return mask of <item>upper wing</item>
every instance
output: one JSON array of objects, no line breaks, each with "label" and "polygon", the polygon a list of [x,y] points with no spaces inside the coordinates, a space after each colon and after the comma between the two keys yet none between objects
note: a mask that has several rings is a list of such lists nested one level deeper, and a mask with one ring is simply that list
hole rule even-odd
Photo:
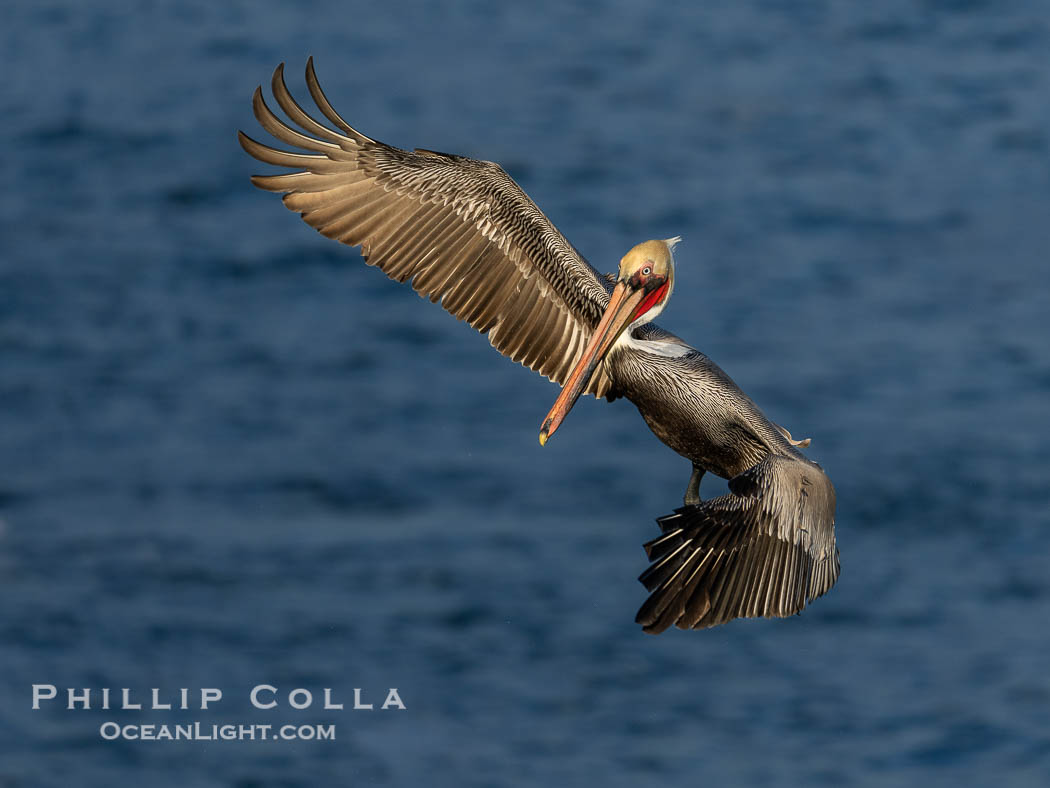
[{"label": "upper wing", "polygon": [[[501,353],[562,384],[579,359],[608,302],[610,288],[498,164],[424,150],[408,152],[371,139],[351,128],[333,109],[318,85],[311,58],[307,66],[306,81],[319,110],[341,133],[319,123],[295,103],[283,79],[283,64],[273,73],[272,90],[278,104],[301,131],[287,125],[266,106],[259,88],[253,98],[254,113],[264,129],[282,142],[310,153],[278,151],[239,133],[244,150],[262,162],[299,170],[293,173],[252,177],[255,186],[284,194],[285,205],[326,236],[361,248],[366,261],[399,282],[410,280],[415,290],[482,332]],[[598,368],[586,391],[602,397],[611,385],[604,368]]]},{"label": "upper wing", "polygon": [[646,632],[659,633],[674,624],[683,629],[712,627],[738,617],[784,617],[801,611],[807,603],[831,589],[839,575],[839,561],[834,532],[835,494],[830,482],[818,466],[798,456],[771,455],[729,482],[730,494],[685,507],[658,521],[664,534],[644,546],[653,564],[639,578],[651,594],[636,616]]}]

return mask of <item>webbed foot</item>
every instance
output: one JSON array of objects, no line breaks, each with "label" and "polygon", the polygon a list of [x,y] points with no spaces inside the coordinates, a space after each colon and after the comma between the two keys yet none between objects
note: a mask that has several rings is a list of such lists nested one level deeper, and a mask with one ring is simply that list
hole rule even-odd
[{"label": "webbed foot", "polygon": [[699,505],[701,501],[699,494],[700,483],[705,472],[705,469],[699,467],[694,464],[692,473],[684,497],[684,506],[691,506]]}]

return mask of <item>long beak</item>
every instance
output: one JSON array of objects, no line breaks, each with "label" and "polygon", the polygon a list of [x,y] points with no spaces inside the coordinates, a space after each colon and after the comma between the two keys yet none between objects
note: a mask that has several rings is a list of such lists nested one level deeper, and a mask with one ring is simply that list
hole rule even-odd
[{"label": "long beak", "polygon": [[542,424],[539,439],[541,447],[557,429],[587,385],[596,367],[625,328],[632,322],[635,311],[644,297],[644,290],[631,290],[625,283],[619,282],[611,295],[609,304],[581,358],[566,382],[559,396]]}]

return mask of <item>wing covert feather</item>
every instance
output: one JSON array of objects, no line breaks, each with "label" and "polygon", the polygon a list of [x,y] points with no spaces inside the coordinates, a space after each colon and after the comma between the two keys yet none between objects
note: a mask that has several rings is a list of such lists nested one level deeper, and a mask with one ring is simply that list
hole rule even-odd
[{"label": "wing covert feather", "polygon": [[[564,383],[608,303],[610,284],[592,268],[514,181],[495,163],[417,149],[411,152],[386,145],[357,132],[336,113],[318,85],[311,58],[307,65],[306,82],[320,113],[341,131],[333,130],[310,115],[292,97],[284,81],[283,64],[275,70],[271,85],[275,100],[292,125],[279,118],[267,105],[259,88],[253,96],[253,110],[263,129],[295,151],[278,150],[240,133],[239,139],[246,152],[264,163],[297,170],[291,173],[252,176],[253,183],[261,189],[284,193],[283,203],[325,236],[360,248],[365,260],[398,282],[410,281],[413,289],[488,336],[492,345],[503,354],[559,383]],[[603,397],[612,385],[604,364],[594,374],[586,392]]]}]

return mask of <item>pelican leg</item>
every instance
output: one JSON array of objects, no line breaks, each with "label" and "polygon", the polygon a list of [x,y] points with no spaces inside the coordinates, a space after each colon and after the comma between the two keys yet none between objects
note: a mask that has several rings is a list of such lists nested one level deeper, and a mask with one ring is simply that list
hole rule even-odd
[{"label": "pelican leg", "polygon": [[699,489],[702,478],[704,476],[705,470],[694,464],[692,472],[684,498],[684,506],[691,506],[699,505],[701,501],[699,494]]}]

